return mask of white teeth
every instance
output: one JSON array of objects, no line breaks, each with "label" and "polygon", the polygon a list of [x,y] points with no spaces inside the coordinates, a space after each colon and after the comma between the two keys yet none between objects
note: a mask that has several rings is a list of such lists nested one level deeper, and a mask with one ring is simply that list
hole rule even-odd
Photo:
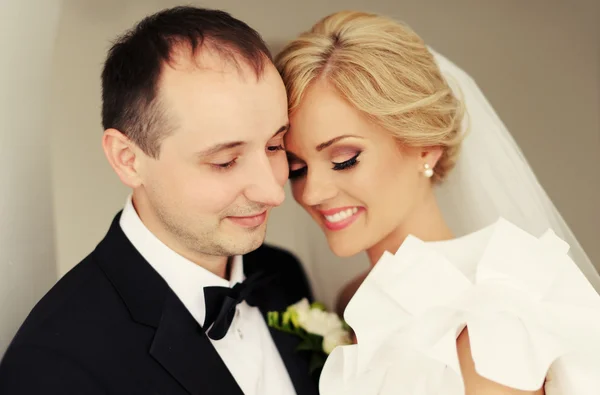
[{"label": "white teeth", "polygon": [[333,223],[341,221],[346,219],[350,217],[358,212],[358,208],[354,207],[337,213],[333,215],[325,215],[326,220],[329,222]]}]

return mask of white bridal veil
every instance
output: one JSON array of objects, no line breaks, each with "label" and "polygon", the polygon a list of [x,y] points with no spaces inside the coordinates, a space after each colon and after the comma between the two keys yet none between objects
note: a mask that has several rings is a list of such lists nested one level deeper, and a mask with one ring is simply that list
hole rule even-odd
[{"label": "white bridal veil", "polygon": [[491,224],[501,216],[532,234],[540,236],[549,228],[570,245],[570,255],[596,290],[600,292],[600,276],[568,226],[540,184],[517,144],[473,79],[461,69],[441,55],[430,49],[434,56],[444,76],[457,96],[465,102],[466,110],[463,131],[468,133],[463,143],[457,166],[437,189],[436,193],[443,212],[452,229],[458,236],[475,231]]}]

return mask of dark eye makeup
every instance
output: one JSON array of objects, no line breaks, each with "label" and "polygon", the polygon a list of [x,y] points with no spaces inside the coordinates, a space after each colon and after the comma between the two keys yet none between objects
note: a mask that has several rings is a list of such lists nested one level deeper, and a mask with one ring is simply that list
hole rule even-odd
[{"label": "dark eye makeup", "polygon": [[334,165],[333,170],[339,171],[340,170],[345,170],[354,167],[358,162],[358,158],[361,153],[359,150],[352,158],[342,162],[333,162]]},{"label": "dark eye makeup", "polygon": [[[332,170],[337,171],[341,171],[350,169],[354,167],[359,163],[358,158],[362,151],[358,151],[352,158],[342,162],[332,162],[333,164]],[[289,170],[289,179],[292,180],[301,177],[305,175],[307,170],[307,166],[306,165],[302,167],[294,170]]]}]

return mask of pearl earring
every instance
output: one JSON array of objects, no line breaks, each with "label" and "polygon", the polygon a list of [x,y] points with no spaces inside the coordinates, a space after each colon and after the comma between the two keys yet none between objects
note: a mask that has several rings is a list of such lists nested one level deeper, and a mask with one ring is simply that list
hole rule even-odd
[{"label": "pearl earring", "polygon": [[434,171],[433,170],[428,163],[425,163],[424,165],[424,169],[423,173],[425,177],[430,178],[434,175]]}]

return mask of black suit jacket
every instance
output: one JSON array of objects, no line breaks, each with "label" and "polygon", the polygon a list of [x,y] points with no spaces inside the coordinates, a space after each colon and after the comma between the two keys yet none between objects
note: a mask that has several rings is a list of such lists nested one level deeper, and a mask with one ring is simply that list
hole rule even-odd
[{"label": "black suit jacket", "polygon": [[[128,240],[119,225],[120,213],[114,220],[108,233],[93,252],[62,278],[38,303],[25,321],[10,345],[0,365],[0,395],[37,394],[51,395],[66,394],[89,395],[111,394],[176,395],[241,395],[241,390],[201,328],[167,284],[142,257]],[[247,276],[260,269],[279,276],[257,294],[258,306],[265,316],[269,310],[282,310],[304,297],[311,298],[307,279],[298,261],[284,250],[263,246],[244,256],[244,269]],[[272,337],[284,362],[298,395],[317,395],[317,384],[309,374],[309,357],[294,350],[299,342],[294,336],[271,329]]]}]

